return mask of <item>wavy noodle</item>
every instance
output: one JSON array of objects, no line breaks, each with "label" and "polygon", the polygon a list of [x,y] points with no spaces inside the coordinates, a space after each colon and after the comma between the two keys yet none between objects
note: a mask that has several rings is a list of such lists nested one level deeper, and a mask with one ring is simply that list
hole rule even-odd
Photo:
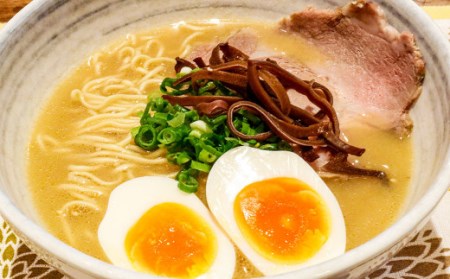
[{"label": "wavy noodle", "polygon": [[188,44],[182,53],[181,53],[180,57],[185,57],[187,56],[190,51],[191,53],[191,48],[193,48],[189,45]]},{"label": "wavy noodle", "polygon": [[44,151],[48,151],[49,149],[53,148],[59,144],[58,140],[55,139],[55,138],[48,135],[38,135],[36,141],[40,149]]},{"label": "wavy noodle", "polygon": [[[78,165],[74,165],[72,164],[68,166],[68,168],[69,172],[86,171],[95,171],[101,168],[101,166],[96,166]],[[62,184],[60,185],[64,185],[66,184]]]},{"label": "wavy noodle", "polygon": [[[95,211],[99,212],[101,209],[99,205],[94,201],[81,200],[77,199],[78,200],[73,200],[66,203],[58,212],[58,214],[64,217],[71,216],[69,215],[77,217],[84,214],[84,213],[92,210]],[[74,193],[70,192],[71,195],[74,195]]]},{"label": "wavy noodle", "polygon": [[[164,45],[156,36],[141,36],[129,35],[125,40],[110,48],[92,55],[87,62],[92,74],[70,93],[70,100],[81,107],[67,112],[86,116],[82,119],[70,125],[75,127],[66,140],[60,141],[46,134],[37,135],[37,145],[41,151],[56,153],[60,156],[67,156],[68,163],[65,178],[57,187],[58,190],[64,192],[68,198],[58,211],[62,227],[69,242],[73,245],[81,240],[79,233],[74,234],[70,219],[84,216],[88,214],[103,214],[105,209],[98,200],[109,196],[110,191],[119,184],[127,180],[143,174],[159,174],[154,167],[167,165],[165,150],[157,150],[153,152],[146,152],[134,145],[130,132],[132,128],[139,126],[139,114],[145,107],[148,93],[157,89],[162,80],[173,68],[175,61],[172,54],[168,55]],[[209,25],[200,25],[184,24],[181,28],[185,37],[179,48],[179,55],[186,56],[191,50],[193,41],[200,36]],[[166,176],[175,177],[176,171],[166,170]],[[115,69],[110,69],[109,61],[114,61]]]},{"label": "wavy noodle", "polygon": [[148,90],[148,87],[154,87],[155,85],[159,85],[162,81],[162,79],[151,79],[144,81],[140,81],[140,84],[139,89],[142,91]]},{"label": "wavy noodle", "polygon": [[[149,70],[145,70],[144,77],[137,83],[140,84],[145,81],[151,78],[161,71],[165,69],[166,67],[161,65],[154,68],[155,69],[148,71]],[[139,68],[142,69],[146,69],[144,68]]]},{"label": "wavy noodle", "polygon": [[89,180],[95,184],[95,185],[106,186],[110,187],[116,185],[122,181],[123,177],[117,177],[115,180],[109,181],[102,179],[88,171],[80,171],[76,172],[72,171],[69,175],[69,179],[70,181],[70,176],[83,178]]}]

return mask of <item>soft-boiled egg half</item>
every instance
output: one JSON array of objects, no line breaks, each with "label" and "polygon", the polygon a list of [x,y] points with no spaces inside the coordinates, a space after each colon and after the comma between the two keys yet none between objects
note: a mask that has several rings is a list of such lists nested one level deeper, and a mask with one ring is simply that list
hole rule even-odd
[{"label": "soft-boiled egg half", "polygon": [[254,266],[267,276],[292,271],[330,259],[345,252],[346,238],[345,224],[341,210],[333,194],[319,176],[304,160],[294,153],[286,151],[266,151],[248,147],[238,147],[227,152],[216,161],[209,174],[206,187],[207,202],[216,219],[231,239]]},{"label": "soft-boiled egg half", "polygon": [[156,176],[148,176],[132,179],[125,182],[113,190],[110,196],[107,210],[98,230],[99,241],[104,251],[113,264],[124,268],[156,275],[177,278],[232,278],[235,268],[235,251],[232,244],[215,223],[210,213],[203,203],[195,195],[184,193],[177,188],[177,181],[169,178]]}]

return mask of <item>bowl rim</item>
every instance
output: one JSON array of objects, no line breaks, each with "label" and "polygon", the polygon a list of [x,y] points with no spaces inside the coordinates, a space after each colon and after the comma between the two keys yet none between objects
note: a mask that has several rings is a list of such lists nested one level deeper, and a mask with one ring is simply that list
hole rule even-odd
[{"label": "bowl rim", "polygon": [[[329,277],[336,273],[360,266],[364,263],[366,259],[371,259],[381,254],[398,243],[417,227],[426,220],[447,191],[450,183],[450,147],[446,152],[441,169],[436,175],[431,187],[415,206],[398,219],[395,223],[374,238],[342,255],[330,260],[301,270],[301,275],[296,271],[271,277],[274,278],[298,278],[298,276],[309,278]],[[1,189],[0,191],[0,214],[11,226],[18,235],[24,238],[26,245],[29,240],[35,245],[55,256],[60,261],[76,269],[82,270],[90,275],[104,278],[128,278],[132,277],[137,279],[160,278],[160,277],[130,271],[102,261],[81,252],[61,241],[29,218],[20,210],[13,205],[11,201]],[[450,84],[450,46],[433,22],[418,5],[411,1],[389,1],[389,5],[396,9],[415,15],[414,23],[430,35],[433,42],[443,53],[444,65],[447,75],[448,84]],[[0,45],[8,40],[8,35],[18,29],[22,28],[26,25],[28,17],[52,4],[55,0],[34,0],[11,19],[0,31]],[[385,0],[377,0],[381,6]]]}]

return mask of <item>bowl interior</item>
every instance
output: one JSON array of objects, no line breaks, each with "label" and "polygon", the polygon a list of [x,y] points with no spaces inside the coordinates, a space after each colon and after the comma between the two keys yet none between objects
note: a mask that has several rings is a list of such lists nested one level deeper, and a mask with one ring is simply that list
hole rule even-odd
[{"label": "bowl interior", "polygon": [[[187,20],[201,17],[218,18],[228,17],[276,20],[311,4],[321,7],[331,7],[343,4],[347,1],[332,1],[328,0],[312,1],[291,0],[273,1],[248,0],[242,1],[174,1],[168,0],[142,1],[138,0],[126,1],[46,1],[36,0],[9,23],[0,34],[0,102],[3,108],[0,112],[0,203],[4,204],[0,211],[21,233],[33,240],[29,230],[14,217],[22,214],[39,225],[39,220],[34,210],[27,190],[26,161],[27,144],[36,115],[55,85],[68,73],[92,52],[129,33],[177,21],[181,18]],[[415,155],[415,163],[410,194],[402,214],[411,219],[411,209],[420,205],[423,209],[417,218],[423,218],[433,205],[424,205],[424,196],[431,195],[427,202],[436,202],[445,191],[448,181],[442,174],[444,168],[449,169],[450,123],[450,58],[434,26],[429,26],[430,20],[423,14],[416,15],[418,8],[411,2],[393,3],[389,1],[379,1],[391,23],[400,30],[409,30],[414,33],[427,65],[427,72],[422,95],[412,112],[415,127],[413,132]],[[49,236],[50,241],[56,243],[56,239]],[[416,223],[422,220],[411,220]]]}]

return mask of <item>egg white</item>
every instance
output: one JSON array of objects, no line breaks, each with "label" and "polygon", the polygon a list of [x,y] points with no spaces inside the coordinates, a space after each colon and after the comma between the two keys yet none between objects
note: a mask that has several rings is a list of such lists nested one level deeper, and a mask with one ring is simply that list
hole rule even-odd
[{"label": "egg white", "polygon": [[207,208],[194,194],[185,193],[178,189],[177,185],[177,181],[166,177],[154,176],[147,176],[132,179],[125,182],[113,190],[110,196],[107,210],[98,230],[98,239],[105,253],[114,265],[133,270],[133,266],[128,257],[125,248],[125,239],[128,232],[133,225],[152,207],[160,203],[171,202],[181,204],[190,208],[202,217],[210,226],[217,239],[217,255],[210,269],[204,274],[196,278],[232,278],[235,268],[235,251],[233,245],[216,224]]},{"label": "egg white", "polygon": [[[284,151],[266,151],[243,146],[233,149],[227,152],[216,161],[209,174],[206,187],[207,201],[210,209],[218,222],[232,240],[253,264],[257,268],[265,275],[272,275],[292,271],[333,258],[345,252],[346,238],[345,224],[340,207],[333,194],[314,170],[300,157],[292,152]],[[244,187],[253,182],[274,177],[289,177],[296,178],[304,182],[317,192],[325,202],[329,209],[331,222],[331,228],[328,240],[315,255],[306,261],[299,264],[285,264],[275,263],[263,257],[249,245],[239,228],[235,220],[233,207],[236,196]]]}]

